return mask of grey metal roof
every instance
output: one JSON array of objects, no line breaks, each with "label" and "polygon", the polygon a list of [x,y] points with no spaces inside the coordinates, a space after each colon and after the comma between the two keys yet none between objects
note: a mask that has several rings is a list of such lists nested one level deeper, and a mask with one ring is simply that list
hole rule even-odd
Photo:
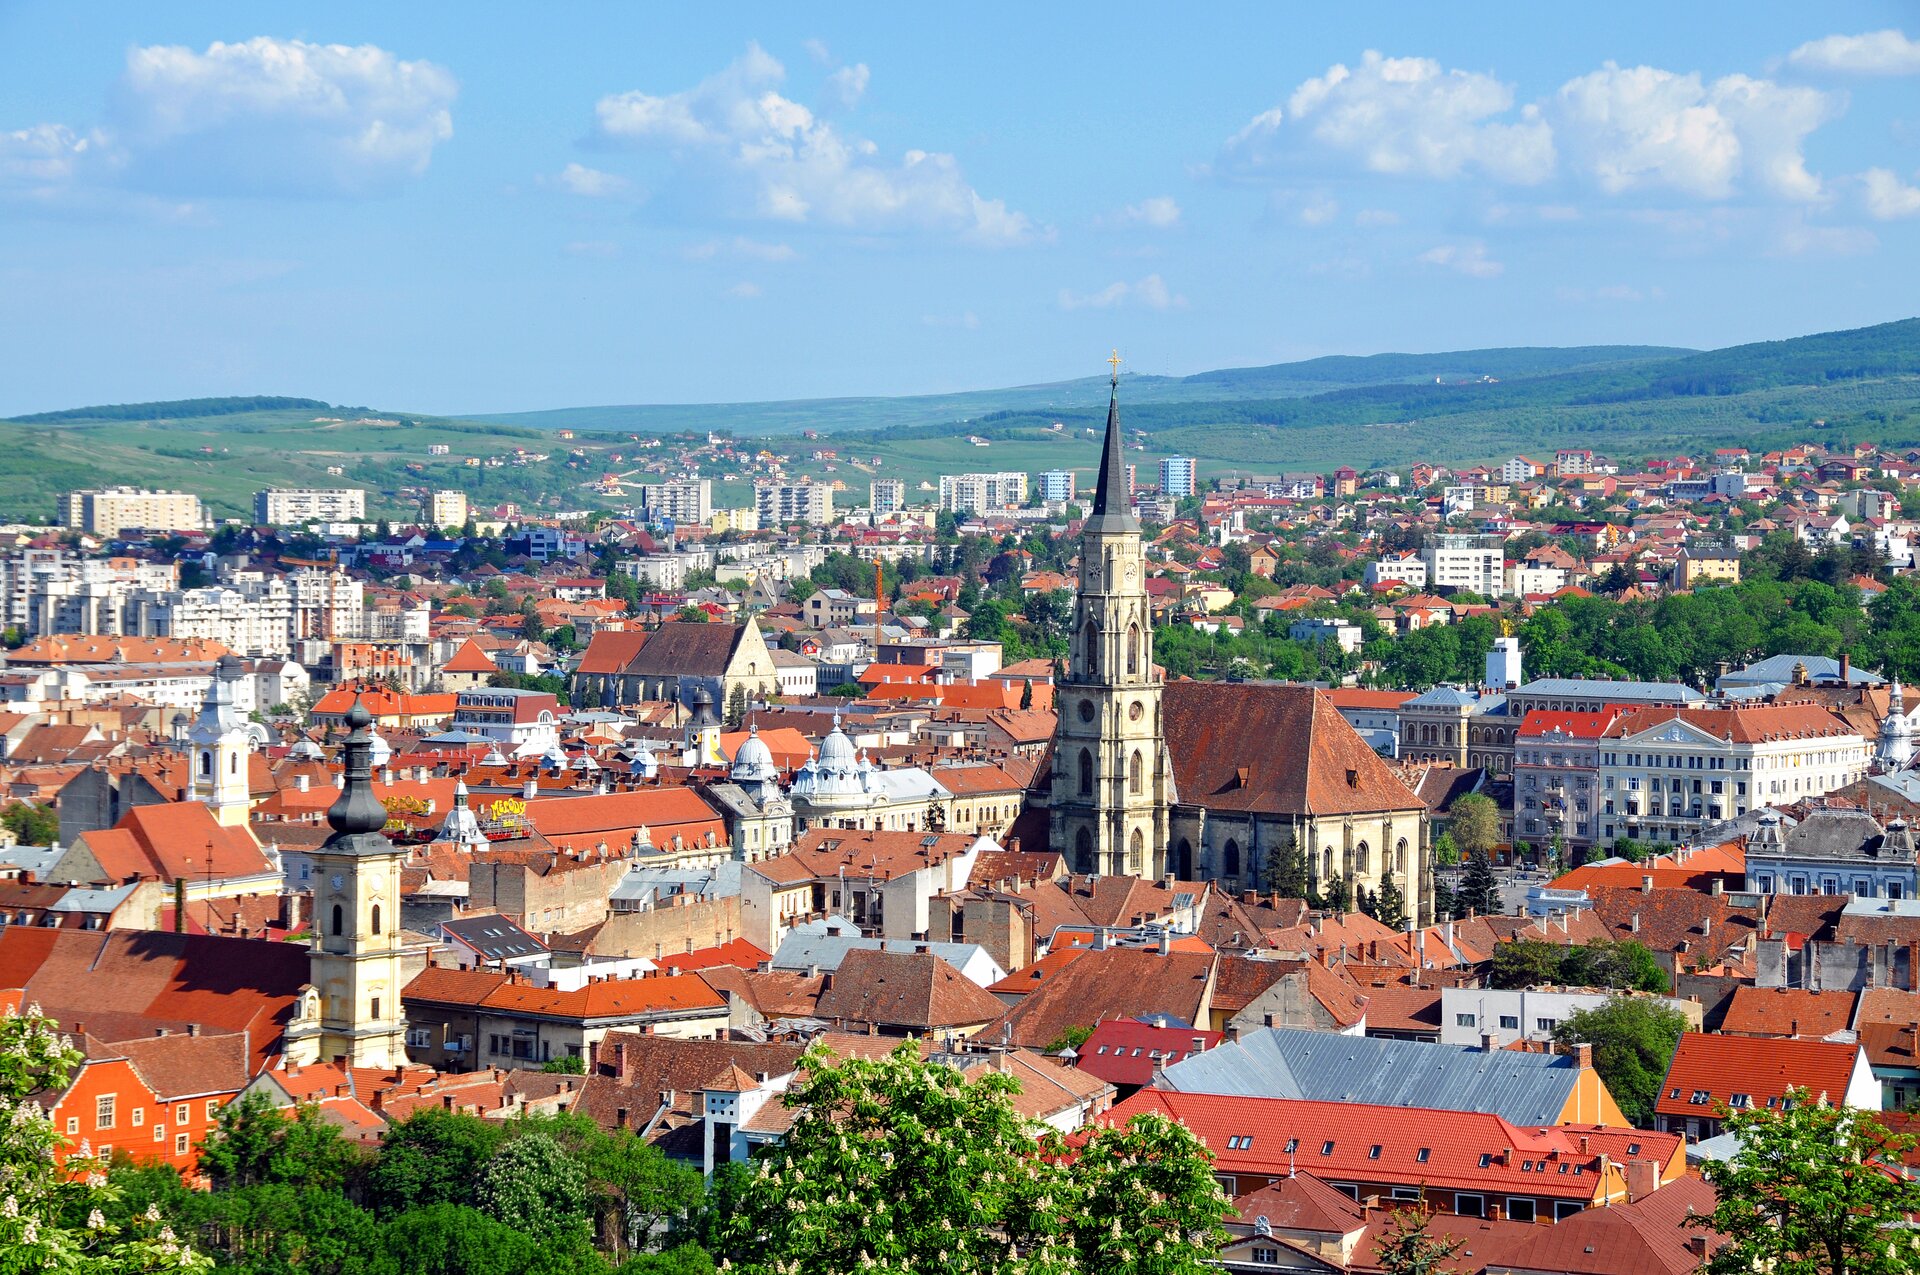
[{"label": "grey metal roof", "polygon": [[545,944],[503,916],[486,915],[442,922],[440,927],[443,932],[458,939],[483,957],[497,960],[541,955],[548,950]]},{"label": "grey metal roof", "polygon": [[100,888],[82,887],[67,890],[61,897],[50,905],[49,911],[92,914],[114,912],[138,887],[132,884],[112,887]]},{"label": "grey metal roof", "polygon": [[[1735,686],[1766,682],[1792,682],[1797,665],[1804,665],[1810,682],[1839,684],[1842,680],[1840,661],[1830,657],[1785,653],[1764,658],[1743,668],[1728,673],[1717,679],[1717,686]],[[1850,667],[1845,683],[1854,686],[1880,685],[1886,680],[1881,676],[1856,667]]]},{"label": "grey metal roof", "polygon": [[1248,1097],[1273,1097],[1390,1106],[1494,1113],[1518,1125],[1545,1125],[1557,1122],[1579,1074],[1569,1057],[1350,1036],[1292,1028],[1270,1028],[1192,1056],[1160,1072],[1159,1083],[1178,1091]]},{"label": "grey metal roof", "polygon": [[0,866],[19,869],[32,875],[36,880],[45,881],[48,873],[56,862],[66,853],[65,849],[57,846],[33,846],[16,844],[0,847]]},{"label": "grey metal roof", "polygon": [[1401,708],[1426,706],[1445,707],[1457,707],[1472,706],[1478,702],[1478,696],[1457,687],[1445,685],[1438,685],[1406,702]]},{"label": "grey metal roof", "polygon": [[984,951],[978,944],[869,938],[858,935],[807,933],[795,929],[782,941],[772,959],[774,969],[836,971],[849,952],[857,950],[903,953],[928,952],[940,958],[959,971]]},{"label": "grey metal roof", "polygon": [[1637,702],[1667,704],[1695,704],[1706,698],[1698,691],[1679,683],[1577,678],[1540,678],[1525,684],[1509,694],[1521,696],[1584,697],[1611,702]]}]

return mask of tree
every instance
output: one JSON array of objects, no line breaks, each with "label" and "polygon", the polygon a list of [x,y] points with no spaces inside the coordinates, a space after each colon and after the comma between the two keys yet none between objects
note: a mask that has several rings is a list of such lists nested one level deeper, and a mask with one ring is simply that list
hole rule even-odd
[{"label": "tree", "polygon": [[1459,847],[1450,831],[1443,831],[1435,838],[1431,852],[1433,861],[1436,866],[1455,866],[1460,862],[1461,856]]},{"label": "tree", "polygon": [[[63,1090],[83,1056],[34,1005],[21,1014],[10,1005],[0,1012],[0,1272],[72,1271],[92,1275],[210,1268],[211,1261],[179,1238],[157,1209],[129,1218],[116,1206],[120,1194],[102,1170],[65,1173],[55,1161],[64,1141],[32,1094]],[[91,1154],[83,1143],[75,1152]]]},{"label": "tree", "polygon": [[731,731],[737,729],[744,723],[748,709],[748,696],[744,684],[736,683],[729,692],[724,711],[724,726]]},{"label": "tree", "polygon": [[966,1077],[950,1066],[922,1061],[911,1041],[882,1059],[843,1059],[817,1047],[803,1058],[805,1078],[784,1097],[797,1116],[783,1145],[759,1161],[751,1179],[734,1187],[733,1210],[716,1224],[720,1253],[749,1275],[780,1271],[952,1272],[956,1275],[1070,1275],[1098,1270],[1143,1275],[1186,1275],[1202,1271],[1224,1234],[1219,1225],[1228,1207],[1212,1175],[1209,1154],[1187,1130],[1161,1118],[1141,1117],[1124,1130],[1096,1129],[1074,1153],[1057,1134],[1028,1122],[1013,1103],[1019,1082],[1009,1074],[983,1068]]},{"label": "tree", "polygon": [[1465,1244],[1464,1236],[1438,1237],[1428,1232],[1431,1216],[1422,1197],[1413,1208],[1394,1210],[1379,1238],[1375,1241],[1377,1261],[1385,1275],[1446,1275],[1447,1269],[1443,1264]]},{"label": "tree", "polygon": [[1390,873],[1383,881],[1375,897],[1375,917],[1384,925],[1397,931],[1405,927],[1408,920],[1405,896]]},{"label": "tree", "polygon": [[281,1113],[262,1093],[254,1092],[221,1109],[217,1126],[203,1142],[199,1164],[219,1189],[266,1184],[295,1184],[337,1190],[358,1170],[364,1158],[312,1104],[301,1105],[291,1116]]},{"label": "tree", "polygon": [[540,1070],[545,1073],[554,1074],[585,1075],[585,1059],[580,1055],[568,1055],[551,1059],[543,1064]]},{"label": "tree", "polygon": [[1031,709],[1033,705],[1034,687],[1033,680],[1029,678],[1024,680],[1019,704],[1019,708],[1023,710]]},{"label": "tree", "polygon": [[473,1199],[482,1212],[526,1234],[544,1235],[573,1230],[585,1233],[587,1214],[587,1182],[583,1165],[566,1153],[552,1135],[538,1129],[520,1134],[503,1144],[482,1168],[474,1184]]},{"label": "tree", "polygon": [[1454,899],[1458,911],[1484,915],[1498,915],[1501,910],[1498,892],[1498,886],[1488,854],[1482,849],[1471,853]]},{"label": "tree", "polygon": [[1269,849],[1262,876],[1262,886],[1270,894],[1289,899],[1306,899],[1309,891],[1309,867],[1306,856],[1293,835],[1289,834]]},{"label": "tree", "polygon": [[0,813],[0,825],[13,835],[20,844],[32,846],[49,846],[59,839],[59,817],[56,811],[44,806],[33,806],[17,800],[8,804]]},{"label": "tree", "polygon": [[1343,914],[1350,912],[1353,906],[1352,892],[1349,882],[1340,874],[1336,873],[1329,878],[1321,895],[1319,905],[1336,913]]},{"label": "tree", "polygon": [[1554,1028],[1554,1039],[1561,1044],[1591,1044],[1595,1068],[1627,1119],[1637,1127],[1650,1127],[1660,1086],[1681,1036],[1690,1026],[1685,1016],[1664,1003],[1639,997],[1617,997],[1594,1009],[1575,1011]]},{"label": "tree", "polygon": [[1705,1162],[1701,1174],[1719,1195],[1714,1212],[1693,1219],[1693,1225],[1726,1235],[1728,1242],[1709,1259],[1705,1269],[1712,1275],[1734,1275],[1765,1269],[1777,1275],[1894,1275],[1920,1266],[1920,1244],[1907,1219],[1920,1210],[1920,1182],[1902,1172],[1902,1160],[1916,1145],[1913,1135],[1891,1133],[1874,1115],[1836,1105],[1796,1088],[1780,1109],[1756,1108],[1730,1113],[1726,1128],[1738,1138],[1732,1158]]},{"label": "tree", "polygon": [[1490,852],[1498,842],[1499,820],[1498,806],[1489,798],[1477,792],[1457,798],[1449,810],[1449,831],[1464,856]]},{"label": "tree", "polygon": [[367,1177],[367,1199],[384,1217],[439,1203],[471,1203],[475,1181],[502,1144],[502,1131],[497,1124],[437,1106],[419,1110],[387,1128],[382,1139],[380,1155]]}]

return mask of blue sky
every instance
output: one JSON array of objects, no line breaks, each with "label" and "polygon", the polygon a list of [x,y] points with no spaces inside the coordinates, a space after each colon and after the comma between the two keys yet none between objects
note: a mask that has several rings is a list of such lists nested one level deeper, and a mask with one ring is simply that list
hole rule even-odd
[{"label": "blue sky", "polygon": [[1177,373],[1338,353],[1617,342],[1718,346],[1912,316],[1920,270],[1920,8],[1913,4],[1219,5],[1177,19],[1166,6],[700,6],[412,4],[19,4],[0,0],[0,415],[90,403],[234,393],[282,393],[421,412],[942,391],[1097,374],[1111,345],[1137,370]]}]

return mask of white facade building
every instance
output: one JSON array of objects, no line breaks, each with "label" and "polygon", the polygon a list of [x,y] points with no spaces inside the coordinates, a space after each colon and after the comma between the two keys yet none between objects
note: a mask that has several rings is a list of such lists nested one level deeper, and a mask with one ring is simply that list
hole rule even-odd
[{"label": "white facade building", "polygon": [[1386,556],[1368,566],[1364,580],[1370,587],[1385,582],[1402,584],[1411,589],[1420,590],[1426,588],[1428,581],[1428,567],[1425,558],[1413,553]]},{"label": "white facade building", "polygon": [[1159,483],[1160,493],[1163,498],[1178,500],[1193,495],[1198,490],[1197,463],[1193,457],[1165,457],[1159,463]]},{"label": "white facade building", "polygon": [[1436,589],[1461,589],[1492,599],[1504,596],[1504,539],[1498,535],[1442,534],[1430,538],[1424,552],[1430,587]]},{"label": "white facade building", "polygon": [[1074,501],[1077,495],[1077,480],[1073,471],[1064,469],[1042,471],[1037,478],[1038,493],[1041,500],[1048,503],[1062,503]]},{"label": "white facade building", "polygon": [[646,518],[651,521],[671,521],[677,526],[701,525],[707,522],[712,513],[711,479],[685,478],[641,485],[640,491]]},{"label": "white facade building", "polygon": [[940,476],[939,505],[941,509],[958,513],[977,514],[1020,506],[1026,502],[1028,491],[1028,475],[1024,472],[1005,471],[992,473],[982,472]]},{"label": "white facade building", "polygon": [[869,508],[876,517],[899,511],[906,506],[906,483],[899,479],[875,479],[869,485]]},{"label": "white facade building", "polygon": [[200,497],[183,492],[141,489],[125,485],[66,493],[62,503],[63,525],[100,536],[115,536],[128,529],[167,531],[204,528],[207,522]]},{"label": "white facade building", "polygon": [[787,483],[763,481],[756,484],[755,491],[757,513],[761,527],[783,527],[793,524],[826,525],[832,521],[833,497],[831,487],[825,484],[807,482]]},{"label": "white facade building", "polygon": [[436,490],[431,494],[430,519],[433,528],[462,528],[468,519],[469,510],[468,498],[462,490]]},{"label": "white facade building", "polygon": [[360,489],[268,489],[255,493],[255,522],[275,526],[301,525],[310,521],[326,523],[363,521],[365,517],[365,491]]}]

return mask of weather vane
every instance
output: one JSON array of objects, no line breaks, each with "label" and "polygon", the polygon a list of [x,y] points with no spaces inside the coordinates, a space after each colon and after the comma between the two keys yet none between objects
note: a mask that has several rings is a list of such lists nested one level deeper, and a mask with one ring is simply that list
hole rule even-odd
[{"label": "weather vane", "polygon": [[1113,369],[1111,378],[1113,383],[1117,385],[1118,369],[1123,360],[1118,356],[1117,349],[1114,348],[1108,361]]}]

